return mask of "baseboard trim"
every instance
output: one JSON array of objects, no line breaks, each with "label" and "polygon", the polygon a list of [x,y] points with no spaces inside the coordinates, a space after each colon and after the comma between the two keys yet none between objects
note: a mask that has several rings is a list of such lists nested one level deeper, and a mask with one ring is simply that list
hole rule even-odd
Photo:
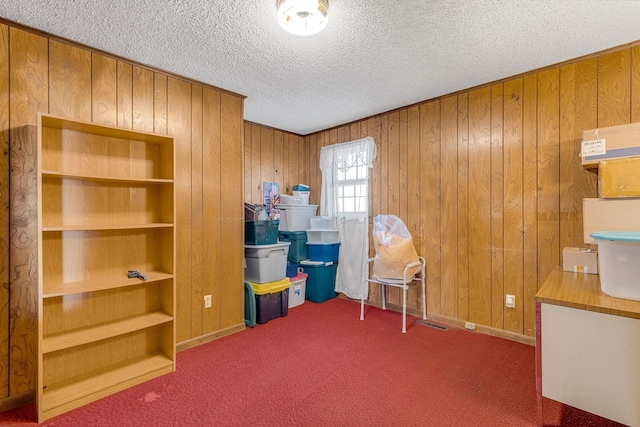
[{"label": "baseboard trim", "polygon": [[36,396],[35,389],[30,391],[24,392],[1,399],[0,400],[0,412],[3,412],[9,410],[35,402]]},{"label": "baseboard trim", "polygon": [[244,323],[236,325],[218,331],[187,340],[176,344],[176,351],[181,351],[207,343],[215,340],[241,331],[245,329],[245,324]]},{"label": "baseboard trim", "polygon": [[[517,342],[528,345],[535,346],[535,337],[507,331],[501,329],[478,324],[476,324],[475,332],[483,333],[489,335]],[[465,329],[465,321],[463,320],[451,318],[446,316],[429,314],[427,311],[427,319],[449,326]],[[386,305],[388,309],[399,312],[403,311],[401,306],[387,302]],[[407,313],[413,316],[421,316],[421,313],[415,310],[407,308]],[[381,304],[369,304],[365,301],[369,305],[381,308]],[[339,295],[344,298],[355,301],[360,301],[351,299],[341,294]]]}]

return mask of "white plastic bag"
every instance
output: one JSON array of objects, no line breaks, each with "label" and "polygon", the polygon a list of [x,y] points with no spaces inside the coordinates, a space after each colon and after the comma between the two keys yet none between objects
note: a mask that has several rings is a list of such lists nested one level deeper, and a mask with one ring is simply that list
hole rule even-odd
[{"label": "white plastic bag", "polygon": [[[373,269],[373,277],[380,279],[384,278],[389,279],[403,279],[404,269],[408,264],[418,261],[418,256],[412,241],[412,237],[407,228],[400,218],[394,215],[378,215],[374,217],[373,230],[373,240],[376,253]],[[420,270],[419,265],[408,270],[406,278],[410,278]]]}]

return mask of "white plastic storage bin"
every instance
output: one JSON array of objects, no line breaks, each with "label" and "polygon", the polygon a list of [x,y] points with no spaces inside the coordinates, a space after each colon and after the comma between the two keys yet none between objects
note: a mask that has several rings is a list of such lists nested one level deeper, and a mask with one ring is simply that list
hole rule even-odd
[{"label": "white plastic storage bin", "polygon": [[295,307],[303,304],[305,300],[306,283],[308,274],[304,273],[300,271],[296,276],[289,278],[291,284],[289,288],[289,292],[288,305],[289,308]]},{"label": "white plastic storage bin", "polygon": [[318,229],[311,229],[306,231],[307,237],[307,241],[313,243],[335,243],[339,242],[338,230]]},{"label": "white plastic storage bin", "polygon": [[278,281],[286,278],[287,257],[289,250],[290,242],[280,242],[280,243],[269,245],[245,245],[245,260],[246,264],[245,273],[245,280],[251,282],[260,284]]},{"label": "white plastic storage bin", "polygon": [[317,230],[337,230],[336,221],[336,217],[328,216],[315,216],[310,218],[310,229]]},{"label": "white plastic storage bin", "polygon": [[595,239],[598,245],[598,267],[602,291],[610,296],[627,299],[640,301],[640,232],[621,232],[603,231],[593,233],[589,236]]},{"label": "white plastic storage bin", "polygon": [[279,231],[302,231],[310,229],[310,218],[316,215],[318,205],[292,205],[280,204],[277,208],[280,212],[280,218]]},{"label": "white plastic storage bin", "polygon": [[[283,205],[304,205],[308,204],[308,197],[305,198],[300,196],[282,194],[281,196],[280,194],[280,203]],[[281,205],[277,205],[276,208],[277,208]]]},{"label": "white plastic storage bin", "polygon": [[295,191],[295,190],[292,192],[294,197],[299,198],[303,201],[302,202],[301,204],[308,204],[309,202],[310,191]]}]

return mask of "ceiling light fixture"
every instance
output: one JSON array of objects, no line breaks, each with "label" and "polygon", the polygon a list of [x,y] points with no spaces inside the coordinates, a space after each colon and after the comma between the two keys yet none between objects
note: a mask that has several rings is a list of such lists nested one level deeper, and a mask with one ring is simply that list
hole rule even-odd
[{"label": "ceiling light fixture", "polygon": [[316,34],[322,30],[327,25],[328,0],[277,0],[277,18],[281,27],[287,31],[295,35],[303,35],[303,36]]}]

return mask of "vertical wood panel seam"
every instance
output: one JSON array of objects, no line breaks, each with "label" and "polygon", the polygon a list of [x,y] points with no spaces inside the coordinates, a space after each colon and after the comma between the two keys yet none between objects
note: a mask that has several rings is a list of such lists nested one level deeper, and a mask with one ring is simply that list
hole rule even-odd
[{"label": "vertical wood panel seam", "polygon": [[94,63],[93,65],[94,53],[92,52],[90,53],[89,70],[89,86],[90,90],[89,97],[90,112],[91,116],[90,117],[90,121],[93,122],[94,120],[93,112],[94,108],[93,109],[94,105],[93,89],[94,85],[93,76]]},{"label": "vertical wood panel seam", "polygon": [[442,300],[443,288],[442,290],[443,275],[442,271],[443,267],[443,257],[442,242],[443,226],[442,213],[443,215],[442,198],[443,178],[442,173],[443,169],[442,150],[443,139],[442,134],[443,130],[442,110],[443,108],[442,101],[438,101],[438,110],[439,118],[438,122],[439,140],[438,148],[439,152],[438,154],[439,162],[439,183],[438,196],[440,204],[439,213],[439,228],[438,232],[439,238],[439,243],[438,247],[439,255],[439,294],[438,292],[439,300],[437,306],[439,309],[437,310],[438,314],[442,314],[443,309],[442,304]]},{"label": "vertical wood panel seam", "polygon": [[[11,339],[12,335],[10,331],[11,327],[11,279],[10,275],[11,265],[11,258],[12,249],[10,233],[12,228],[12,218],[11,211],[12,195],[10,190],[11,178],[11,162],[12,158],[11,153],[12,127],[11,129],[11,34],[11,27],[7,25],[7,66],[8,70],[7,77],[7,84],[8,110],[7,114],[8,122],[8,132],[7,136],[8,140],[7,153],[7,173],[6,177],[7,181],[7,227],[8,225],[7,258],[7,325],[9,329],[7,340],[7,370],[10,371],[11,360],[10,356],[11,344]],[[8,371],[7,376],[7,397],[11,396],[11,376]]]},{"label": "vertical wood panel seam", "polygon": [[[520,167],[522,172],[522,179],[520,180],[521,210],[520,224],[521,236],[521,240],[520,244],[522,256],[522,267],[521,271],[522,281],[522,288],[521,291],[524,298],[526,296],[525,289],[526,278],[525,257],[525,226],[526,222],[525,217],[525,186],[526,176],[525,163],[526,159],[525,152],[525,146],[526,142],[525,137],[525,125],[526,121],[525,98],[526,90],[524,77],[520,78],[521,84],[521,118],[520,116],[521,126],[520,136],[521,142],[521,163]],[[525,306],[523,301],[522,312],[520,316],[521,333],[525,334]]]},{"label": "vertical wood panel seam", "polygon": [[[204,160],[205,136],[204,132],[205,110],[205,103],[206,91],[203,86],[202,91],[200,115],[201,117],[200,123],[202,135],[201,141],[202,147],[202,152],[200,157],[201,171],[201,181],[202,179],[201,187],[200,202],[201,212],[200,231],[201,247],[200,251],[201,273],[202,280],[200,285],[203,290],[205,289],[204,280],[204,242],[203,242],[205,226],[205,219],[204,215],[205,205],[205,199],[204,195],[205,191],[204,178],[204,172],[205,164]],[[201,334],[203,334],[205,325],[204,319],[206,313],[203,313],[200,320],[201,326]],[[204,301],[201,299],[201,307],[204,307]],[[244,157],[244,150],[242,154]],[[243,195],[244,191],[242,191]]]},{"label": "vertical wood panel seam", "polygon": [[536,73],[536,94],[535,98],[536,102],[535,107],[536,107],[535,126],[535,141],[536,145],[535,156],[535,177],[536,189],[535,206],[536,240],[535,238],[536,246],[536,274],[537,278],[536,283],[536,288],[539,288],[540,276],[540,255],[539,234],[540,230],[538,217],[539,213],[539,170],[538,166],[539,158],[540,141],[539,120],[540,91],[539,84],[539,79],[540,73]]},{"label": "vertical wood panel seam", "polygon": [[[222,95],[221,93],[218,95],[219,99],[219,110],[217,118],[218,122],[218,150],[220,150],[220,154],[218,159],[218,163],[222,161]],[[217,212],[221,213],[222,205],[222,187],[219,188],[220,195],[218,198],[218,204],[219,204]],[[222,311],[220,302],[219,302],[218,317],[218,325],[222,325]],[[221,186],[222,180],[222,169],[220,164],[217,164],[219,177],[218,181]],[[218,258],[221,262],[221,253],[222,245],[219,245],[218,250]],[[222,300],[222,292],[218,285],[218,293],[219,291],[218,301]],[[218,222],[218,228],[222,227],[221,221]],[[252,153],[253,151],[253,144],[252,146]],[[252,139],[252,145],[253,143],[253,137]],[[244,233],[244,230],[241,232]]]},{"label": "vertical wood panel seam", "polygon": [[599,99],[600,101],[599,92],[599,73],[600,57],[596,57],[595,84],[595,92],[596,112],[595,110],[596,118],[596,128],[600,128],[599,117]]},{"label": "vertical wood panel seam", "polygon": [[[190,220],[191,226],[191,237],[190,246],[191,260],[189,272],[189,280],[190,296],[189,301],[192,301],[194,291],[193,288],[193,218],[193,190],[194,186],[193,181],[193,168],[191,165],[190,170],[190,178],[189,205],[191,208],[191,216]],[[190,125],[189,140],[190,155],[193,151],[193,84],[189,83],[189,121]],[[190,320],[193,316],[193,304],[189,303]],[[189,336],[193,338],[193,327],[190,321],[189,323],[190,332]],[[191,164],[191,158],[190,160],[190,166]]]},{"label": "vertical wood panel seam", "polygon": [[494,103],[494,85],[491,85],[489,91],[489,209],[490,213],[489,218],[489,253],[490,281],[488,301],[489,301],[489,324],[493,327],[493,298],[494,276],[493,254],[494,249],[493,244],[493,233],[494,229],[493,225],[494,208],[493,204],[494,180],[493,162],[494,156],[493,142],[494,114],[493,101]]},{"label": "vertical wood panel seam", "polygon": [[629,123],[633,123],[633,62],[634,64],[633,57],[633,48],[629,48],[629,102],[630,110],[629,119]]}]

